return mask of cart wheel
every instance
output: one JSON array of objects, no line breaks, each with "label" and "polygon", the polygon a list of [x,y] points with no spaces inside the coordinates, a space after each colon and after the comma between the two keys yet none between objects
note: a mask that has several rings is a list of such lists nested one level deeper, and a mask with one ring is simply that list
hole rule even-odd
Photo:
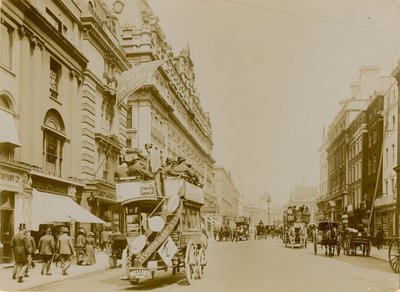
[{"label": "cart wheel", "polygon": [[316,256],[317,252],[317,244],[314,244],[314,253]]},{"label": "cart wheel", "polygon": [[191,242],[189,242],[186,248],[185,258],[184,260],[185,272],[185,276],[188,284],[189,286],[194,278],[196,262],[197,252],[197,247]]},{"label": "cart wheel", "polygon": [[139,281],[139,279],[134,278],[136,279],[128,278],[129,282],[133,285],[137,285]]},{"label": "cart wheel", "polygon": [[399,267],[400,247],[400,239],[398,238],[396,238],[391,241],[388,254],[389,258],[389,262],[391,267],[394,272],[399,273]]},{"label": "cart wheel", "polygon": [[198,266],[198,273],[199,279],[203,278],[204,274],[204,269],[207,263],[206,256],[204,248],[201,248],[198,254],[198,258],[197,262]]}]

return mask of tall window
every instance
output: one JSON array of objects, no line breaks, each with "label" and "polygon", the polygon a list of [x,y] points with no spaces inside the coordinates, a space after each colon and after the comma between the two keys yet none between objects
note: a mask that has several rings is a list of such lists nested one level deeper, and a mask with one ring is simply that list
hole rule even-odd
[{"label": "tall window", "polygon": [[392,144],[392,162],[395,162],[395,146],[396,145]]},{"label": "tall window", "polygon": [[57,31],[61,33],[62,31],[62,23],[47,7],[46,9],[46,17],[51,24]]},{"label": "tall window", "polygon": [[372,172],[372,160],[370,156],[368,159],[368,174],[369,176]]},{"label": "tall window", "polygon": [[127,118],[127,127],[128,129],[132,129],[133,128],[133,124],[132,119],[133,110],[132,106],[130,106],[128,107]]},{"label": "tall window", "polygon": [[377,168],[377,156],[378,155],[374,154],[373,159],[373,173],[375,173]]},{"label": "tall window", "polygon": [[396,120],[396,118],[393,114],[392,119],[392,130],[395,130]]},{"label": "tall window", "polygon": [[374,129],[373,136],[373,143],[374,145],[377,141],[377,129]]},{"label": "tall window", "polygon": [[393,197],[395,194],[396,188],[395,184],[395,180],[393,177],[391,180],[391,185]]},{"label": "tall window", "polygon": [[385,193],[388,194],[389,194],[388,184],[388,180],[385,180]]},{"label": "tall window", "polygon": [[103,157],[104,161],[103,170],[103,180],[108,181],[109,171],[109,157]]},{"label": "tall window", "polygon": [[388,164],[389,158],[389,151],[387,147],[386,149],[386,164]]},{"label": "tall window", "polygon": [[61,65],[53,59],[51,57],[50,62],[50,74],[49,78],[50,78],[49,84],[50,88],[50,97],[57,99],[59,90],[59,85],[61,73]]},{"label": "tall window", "polygon": [[50,110],[46,115],[44,123],[43,149],[44,169],[49,174],[56,176],[61,176],[62,172],[63,152],[63,148],[65,141],[65,137],[64,133],[65,131],[63,122],[60,115],[56,111]]},{"label": "tall window", "polygon": [[12,56],[13,34],[13,29],[5,24],[3,20],[2,21],[0,25],[1,26],[0,37],[1,35],[0,49],[0,63],[8,68],[12,68]]},{"label": "tall window", "polygon": [[369,133],[368,138],[368,146],[370,147],[372,144],[372,133]]}]

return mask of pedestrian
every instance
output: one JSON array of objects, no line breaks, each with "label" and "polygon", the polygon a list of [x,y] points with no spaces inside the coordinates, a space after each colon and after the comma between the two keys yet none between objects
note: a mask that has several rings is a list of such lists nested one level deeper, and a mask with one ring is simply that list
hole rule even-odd
[{"label": "pedestrian", "polygon": [[101,249],[102,251],[106,250],[106,251],[108,250],[109,238],[109,231],[105,228],[107,227],[103,227],[103,229],[101,233]]},{"label": "pedestrian", "polygon": [[377,233],[376,235],[377,247],[378,251],[380,249],[382,249],[382,245],[384,238],[384,232],[382,228],[380,228]]},{"label": "pedestrian", "polygon": [[28,266],[28,255],[30,255],[32,251],[31,246],[27,237],[25,233],[26,228],[24,223],[19,224],[19,232],[12,239],[10,246],[14,253],[15,263],[13,270],[13,279],[18,279],[18,283],[23,282],[23,277]]},{"label": "pedestrian", "polygon": [[86,255],[87,253],[86,261],[86,265],[91,265],[96,263],[95,254],[95,243],[94,234],[93,232],[89,232],[87,237],[86,240]]},{"label": "pedestrian", "polygon": [[86,257],[86,250],[85,252],[86,244],[86,236],[85,238],[86,231],[82,228],[80,228],[78,232],[78,237],[76,238],[76,242],[75,247],[77,259],[77,264],[80,265],[83,263]]},{"label": "pedestrian", "polygon": [[74,253],[74,249],[73,244],[71,237],[68,234],[69,231],[67,227],[62,227],[61,229],[61,233],[62,233],[59,237],[57,243],[57,249],[59,256],[61,260],[61,265],[62,273],[63,275],[67,275],[67,271],[71,264],[71,255],[75,254]]},{"label": "pedestrian", "polygon": [[26,229],[25,232],[26,235],[30,244],[31,250],[31,254],[28,255],[28,268],[26,269],[24,277],[29,277],[29,273],[28,275],[29,270],[31,270],[35,267],[35,263],[33,261],[33,254],[35,254],[36,250],[36,243],[34,239],[31,235],[31,231],[28,229]]},{"label": "pedestrian", "polygon": [[43,276],[46,270],[46,275],[51,275],[50,269],[52,260],[55,253],[55,241],[50,227],[46,227],[46,234],[41,237],[39,241],[38,248],[43,261],[42,270],[41,268],[41,273]]}]

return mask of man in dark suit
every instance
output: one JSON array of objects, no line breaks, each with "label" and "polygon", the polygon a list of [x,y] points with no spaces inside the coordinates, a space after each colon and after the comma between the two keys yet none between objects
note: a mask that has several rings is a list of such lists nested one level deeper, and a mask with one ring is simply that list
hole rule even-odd
[{"label": "man in dark suit", "polygon": [[28,267],[28,257],[32,252],[31,246],[27,237],[25,233],[25,224],[19,224],[19,233],[14,236],[11,242],[10,247],[14,250],[15,264],[13,271],[13,279],[17,278],[19,283],[23,281],[23,277]]},{"label": "man in dark suit", "polygon": [[46,234],[44,235],[40,238],[38,246],[39,252],[42,257],[43,263],[41,273],[43,276],[46,269],[46,275],[51,275],[50,271],[51,261],[52,258],[55,251],[55,241],[53,235],[50,233],[52,232],[50,227],[46,227]]},{"label": "man in dark suit", "polygon": [[58,237],[57,246],[57,251],[60,256],[61,260],[61,265],[62,273],[63,275],[67,275],[67,271],[71,264],[71,255],[75,254],[74,253],[74,249],[73,244],[71,237],[68,234],[69,231],[67,227],[62,227],[61,230],[62,234]]},{"label": "man in dark suit", "polygon": [[31,250],[32,251],[30,255],[28,255],[28,268],[26,269],[24,277],[29,277],[28,272],[28,271],[33,269],[35,267],[35,263],[33,261],[33,254],[35,253],[36,249],[36,244],[35,240],[31,235],[31,231],[28,229],[26,229],[25,232],[26,235],[30,244]]}]

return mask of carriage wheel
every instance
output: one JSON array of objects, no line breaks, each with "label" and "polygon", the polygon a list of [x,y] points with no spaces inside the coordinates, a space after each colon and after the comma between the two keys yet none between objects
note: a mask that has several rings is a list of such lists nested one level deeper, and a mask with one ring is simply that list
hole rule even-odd
[{"label": "carriage wheel", "polygon": [[198,254],[198,258],[197,262],[198,268],[198,273],[199,279],[203,278],[204,274],[204,269],[207,263],[205,249],[203,248],[201,248]]},{"label": "carriage wheel", "polygon": [[389,262],[391,267],[394,272],[399,273],[399,268],[400,264],[399,260],[400,256],[400,238],[396,238],[391,241],[388,254],[389,256]]},{"label": "carriage wheel", "polygon": [[317,245],[315,242],[314,247],[314,253],[316,256],[317,252]]},{"label": "carriage wheel", "polygon": [[184,258],[185,273],[185,277],[187,281],[187,282],[189,286],[194,278],[196,262],[197,252],[197,247],[191,242],[189,242],[186,248],[185,259]]},{"label": "carriage wheel", "polygon": [[130,284],[135,285],[137,285],[139,281],[139,279],[135,278],[136,279],[129,278],[128,279],[130,283]]}]

